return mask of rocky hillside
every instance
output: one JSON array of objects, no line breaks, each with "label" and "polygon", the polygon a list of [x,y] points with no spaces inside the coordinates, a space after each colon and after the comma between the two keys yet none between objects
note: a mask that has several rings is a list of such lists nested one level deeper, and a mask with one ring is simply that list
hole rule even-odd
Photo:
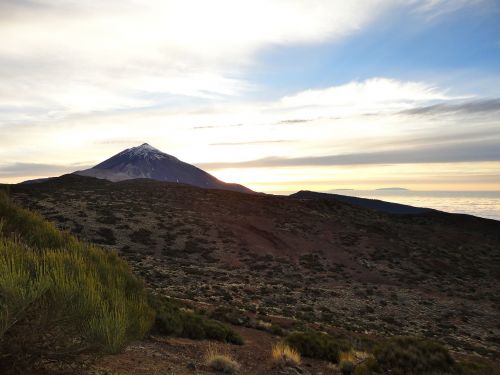
[{"label": "rocky hillside", "polygon": [[438,339],[455,353],[495,358],[500,357],[500,327],[498,323],[500,308],[500,222],[473,217],[432,211],[411,215],[392,215],[329,199],[306,199],[205,189],[149,180],[130,180],[115,183],[82,176],[69,175],[38,184],[12,186],[14,200],[85,239],[117,249],[150,286],[164,294],[212,309],[227,306],[225,315],[237,323],[262,320],[272,324],[313,324],[325,330],[338,330],[363,337],[389,336],[394,334],[417,335]]}]

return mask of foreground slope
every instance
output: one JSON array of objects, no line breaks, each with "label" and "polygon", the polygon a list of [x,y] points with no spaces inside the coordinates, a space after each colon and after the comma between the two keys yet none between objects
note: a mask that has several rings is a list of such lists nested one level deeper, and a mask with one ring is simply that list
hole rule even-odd
[{"label": "foreground slope", "polygon": [[148,180],[132,180],[115,183],[86,177],[70,175],[39,184],[12,186],[12,194],[18,202],[41,212],[44,216],[84,238],[120,250],[138,274],[144,277],[150,285],[164,294],[212,306],[238,307],[237,320],[248,313],[277,318],[288,318],[371,335],[416,334],[439,339],[457,353],[475,353],[497,359],[500,353],[500,333],[497,318],[499,313],[500,243],[500,222],[463,215],[448,214],[436,211],[415,215],[390,215],[332,200],[295,198],[203,189]]}]

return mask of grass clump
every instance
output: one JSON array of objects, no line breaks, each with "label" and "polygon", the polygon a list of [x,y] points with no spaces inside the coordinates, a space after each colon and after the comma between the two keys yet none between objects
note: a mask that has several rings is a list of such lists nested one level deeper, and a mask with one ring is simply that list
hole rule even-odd
[{"label": "grass clump", "polygon": [[295,332],[286,337],[286,343],[296,350],[301,354],[306,357],[321,359],[333,362],[338,364],[340,352],[347,351],[351,349],[350,343],[344,340],[335,338],[327,334],[311,331],[309,332]]},{"label": "grass clump", "polygon": [[290,347],[290,346],[283,342],[280,342],[274,345],[273,345],[271,354],[273,362],[280,364],[287,364],[300,365],[301,361],[301,356],[299,352],[295,349]]},{"label": "grass clump", "polygon": [[211,369],[215,371],[227,374],[234,374],[238,372],[240,368],[239,363],[235,360],[228,354],[221,351],[209,345],[205,358],[206,365]]},{"label": "grass clump", "polygon": [[163,334],[189,338],[197,340],[208,339],[239,345],[243,345],[243,340],[241,336],[233,330],[219,321],[208,319],[201,315],[191,311],[187,311],[179,305],[168,299],[158,296],[150,296],[150,302],[156,311],[156,327],[159,332]]},{"label": "grass clump", "polygon": [[149,329],[153,320],[153,311],[149,306],[142,282],[135,278],[127,265],[116,253],[82,243],[68,233],[60,231],[37,215],[14,205],[4,192],[0,191],[0,359],[0,367],[28,365],[42,355],[48,357],[62,353],[73,353],[86,349],[91,349],[107,352],[117,352],[129,341],[143,336]]},{"label": "grass clump", "polygon": [[339,358],[339,368],[342,375],[351,375],[354,371],[356,364],[357,359],[355,353],[351,351],[347,352],[344,352],[340,353]]}]

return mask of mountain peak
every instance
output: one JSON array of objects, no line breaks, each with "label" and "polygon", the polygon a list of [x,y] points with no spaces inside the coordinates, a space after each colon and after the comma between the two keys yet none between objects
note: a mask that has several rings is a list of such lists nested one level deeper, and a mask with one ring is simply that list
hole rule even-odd
[{"label": "mountain peak", "polygon": [[154,147],[147,143],[144,143],[140,145],[135,147],[130,148],[129,150],[144,150],[148,151],[161,152],[160,150]]},{"label": "mountain peak", "polygon": [[159,150],[152,146],[147,143],[144,143],[139,146],[133,148],[141,149],[145,149],[150,150],[159,151]]},{"label": "mountain peak", "polygon": [[167,154],[152,146],[147,143],[144,143],[139,146],[133,147],[126,149],[117,155],[127,155],[131,159],[137,157],[147,159],[163,159],[167,158],[172,160],[176,160],[174,157]]},{"label": "mountain peak", "polygon": [[243,192],[252,192],[251,190],[241,185],[224,183],[206,172],[192,165],[185,163],[171,155],[165,153],[147,143],[144,143],[139,146],[128,148],[95,166],[87,170],[74,172],[77,174],[107,179],[113,181],[118,181],[137,178],[146,178],[169,182],[180,183],[206,188],[231,190]]}]

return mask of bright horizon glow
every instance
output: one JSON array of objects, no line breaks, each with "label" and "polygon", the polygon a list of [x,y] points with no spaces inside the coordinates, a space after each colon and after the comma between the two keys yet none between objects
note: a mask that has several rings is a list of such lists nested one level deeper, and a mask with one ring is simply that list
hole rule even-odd
[{"label": "bright horizon glow", "polygon": [[471,191],[500,191],[500,4],[494,0],[352,0],[265,1],[221,0],[155,0],[145,3],[128,0],[73,2],[62,4],[54,0],[10,1],[0,3],[0,32],[4,37],[0,49],[0,183],[12,183],[67,173],[90,167],[127,148],[147,142],[226,181],[240,183],[262,192],[287,192],[349,188],[364,190],[395,186],[416,190]]}]

